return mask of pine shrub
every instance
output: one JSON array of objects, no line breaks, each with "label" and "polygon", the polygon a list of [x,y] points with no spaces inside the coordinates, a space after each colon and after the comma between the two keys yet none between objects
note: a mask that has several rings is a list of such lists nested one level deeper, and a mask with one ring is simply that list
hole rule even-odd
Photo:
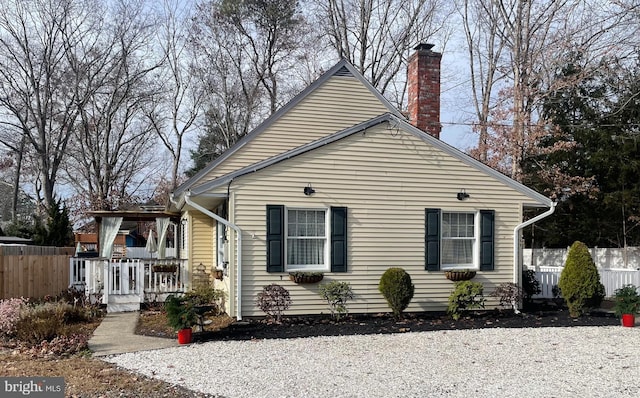
[{"label": "pine shrub", "polygon": [[270,317],[275,317],[276,323],[281,323],[282,313],[288,309],[292,302],[289,291],[285,288],[277,284],[273,284],[264,286],[263,290],[256,295],[256,305]]},{"label": "pine shrub", "polygon": [[522,277],[522,289],[523,301],[526,303],[531,303],[533,296],[541,293],[541,289],[540,282],[536,279],[534,270],[523,270]]},{"label": "pine shrub", "polygon": [[454,320],[458,320],[461,316],[461,312],[465,310],[484,308],[484,304],[485,300],[483,294],[483,285],[478,282],[467,281],[459,281],[455,283],[454,289],[451,294],[448,301],[448,308],[447,312],[452,316]]},{"label": "pine shrub", "polygon": [[559,280],[559,286],[561,293],[567,304],[571,317],[578,317],[590,309],[599,307],[604,297],[604,287],[600,280],[599,273],[586,245],[582,242],[576,241],[570,248],[568,254],[567,259]]},{"label": "pine shrub", "polygon": [[414,287],[410,276],[404,269],[397,267],[393,267],[386,270],[382,276],[379,283],[379,290],[385,298],[393,313],[394,318],[399,319],[402,313],[408,306],[414,295]]}]

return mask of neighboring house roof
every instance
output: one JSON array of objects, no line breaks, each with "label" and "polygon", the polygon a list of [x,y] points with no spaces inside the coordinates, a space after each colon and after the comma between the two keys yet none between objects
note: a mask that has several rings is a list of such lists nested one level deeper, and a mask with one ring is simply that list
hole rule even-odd
[{"label": "neighboring house roof", "polygon": [[402,114],[376,89],[346,60],[343,59],[326,72],[319,78],[297,95],[283,107],[278,110],[249,133],[233,145],[226,151],[189,179],[174,190],[173,195],[178,196],[184,192],[192,188],[199,183],[201,179],[245,145],[270,127],[279,119],[302,101],[331,78],[335,76],[344,76],[353,77],[360,81],[388,110],[391,113],[403,119]]},{"label": "neighboring house roof", "polygon": [[354,126],[270,158],[243,168],[202,184],[190,190],[192,194],[197,195],[203,194],[210,190],[227,184],[232,180],[263,169],[277,163],[305,153],[383,123],[389,123],[395,128],[401,129],[417,137],[423,141],[441,150],[471,167],[492,177],[532,199],[533,203],[526,203],[530,206],[541,206],[552,207],[552,200],[476,160],[455,148],[415,127],[394,114],[386,113]]}]

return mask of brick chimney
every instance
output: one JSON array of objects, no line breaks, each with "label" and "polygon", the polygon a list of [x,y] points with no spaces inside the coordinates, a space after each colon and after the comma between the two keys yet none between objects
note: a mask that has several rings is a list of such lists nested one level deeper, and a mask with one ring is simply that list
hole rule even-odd
[{"label": "brick chimney", "polygon": [[432,44],[420,44],[414,48],[415,52],[409,57],[407,74],[408,84],[408,112],[410,122],[416,127],[439,139],[441,129],[440,118],[440,66],[442,54],[430,50],[435,46]]}]

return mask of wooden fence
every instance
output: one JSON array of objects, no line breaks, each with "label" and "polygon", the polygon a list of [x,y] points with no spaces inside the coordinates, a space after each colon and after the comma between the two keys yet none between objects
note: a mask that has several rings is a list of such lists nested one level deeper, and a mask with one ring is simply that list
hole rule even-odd
[{"label": "wooden fence", "polygon": [[48,295],[56,295],[69,287],[69,259],[75,252],[75,248],[71,247],[66,248],[35,246],[11,245],[0,245],[0,299],[19,297],[39,298]]}]

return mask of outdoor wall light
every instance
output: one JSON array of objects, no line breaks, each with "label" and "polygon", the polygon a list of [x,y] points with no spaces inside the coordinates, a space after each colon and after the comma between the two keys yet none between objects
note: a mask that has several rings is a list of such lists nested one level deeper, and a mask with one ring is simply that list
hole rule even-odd
[{"label": "outdoor wall light", "polygon": [[461,201],[466,199],[470,197],[470,195],[466,193],[465,189],[460,189],[462,190],[458,193],[457,194],[457,199]]},{"label": "outdoor wall light", "polygon": [[307,196],[309,196],[315,193],[315,191],[312,187],[310,182],[305,188],[304,186],[303,193]]}]

